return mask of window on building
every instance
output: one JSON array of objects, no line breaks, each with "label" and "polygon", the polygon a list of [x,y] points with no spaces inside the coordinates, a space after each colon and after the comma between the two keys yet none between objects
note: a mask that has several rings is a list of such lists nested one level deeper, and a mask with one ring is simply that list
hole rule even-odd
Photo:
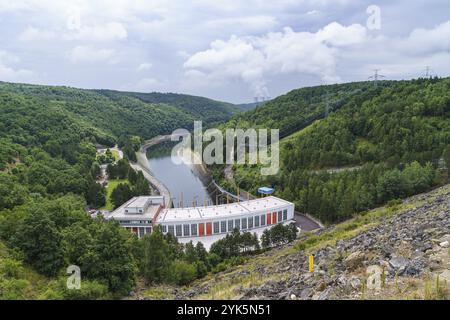
[{"label": "window on building", "polygon": [[242,218],[242,229],[247,229],[247,218]]},{"label": "window on building", "polygon": [[224,221],[221,221],[221,232],[223,233],[227,232],[226,227],[227,227],[227,223],[224,219]]},{"label": "window on building", "polygon": [[260,223],[260,216],[255,216],[254,219],[254,223],[255,227],[259,227]]},{"label": "window on building", "polygon": [[151,228],[150,227],[146,227],[145,230],[146,235],[147,233],[151,233]]},{"label": "window on building", "polygon": [[234,224],[234,228],[237,228],[239,230],[241,229],[240,222],[242,220],[238,219],[235,219],[234,222],[235,222]]},{"label": "window on building", "polygon": [[193,236],[197,236],[197,224],[191,224],[191,235]]},{"label": "window on building", "polygon": [[190,225],[188,224],[184,224],[183,227],[183,235],[186,236],[190,236]]},{"label": "window on building", "polygon": [[220,232],[219,229],[219,222],[214,222],[213,225],[213,233],[216,234]]},{"label": "window on building", "polygon": [[168,228],[168,233],[172,235],[174,235],[174,226],[173,225],[169,225]]},{"label": "window on building", "polygon": [[287,210],[285,210],[287,209],[283,210],[283,220],[287,220]]},{"label": "window on building", "polygon": [[234,227],[233,220],[228,220],[228,231],[232,232],[230,231],[232,231]]},{"label": "window on building", "polygon": [[282,221],[282,211],[278,211],[278,222]]},{"label": "window on building", "polygon": [[144,234],[145,230],[144,228],[138,228],[139,230],[139,237],[143,237],[145,233]]},{"label": "window on building", "polygon": [[139,208],[139,213],[142,213],[144,211],[140,209]]},{"label": "window on building", "polygon": [[248,220],[248,227],[249,229],[253,228],[253,220],[254,222],[253,217],[249,217]]},{"label": "window on building", "polygon": [[167,231],[167,226],[166,225],[162,225],[161,228],[163,233],[166,233]]},{"label": "window on building", "polygon": [[177,237],[181,237],[182,235],[182,225],[176,225],[176,235]]},{"label": "window on building", "polygon": [[266,216],[265,215],[261,215],[260,218],[261,222],[261,226],[265,226],[266,224]]}]

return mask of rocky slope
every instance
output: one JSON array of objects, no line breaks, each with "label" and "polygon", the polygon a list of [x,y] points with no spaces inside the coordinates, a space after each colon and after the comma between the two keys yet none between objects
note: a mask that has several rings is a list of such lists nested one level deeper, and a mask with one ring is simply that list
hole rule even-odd
[{"label": "rocky slope", "polygon": [[[170,297],[178,299],[374,299],[450,299],[450,184],[431,192],[406,199],[401,203],[373,210],[361,216],[322,231],[318,234],[303,234],[298,242],[293,245],[275,249],[250,259],[247,263],[231,271],[213,276],[184,289],[171,289]],[[311,253],[314,257],[315,266],[313,274],[308,271],[308,257]]]}]

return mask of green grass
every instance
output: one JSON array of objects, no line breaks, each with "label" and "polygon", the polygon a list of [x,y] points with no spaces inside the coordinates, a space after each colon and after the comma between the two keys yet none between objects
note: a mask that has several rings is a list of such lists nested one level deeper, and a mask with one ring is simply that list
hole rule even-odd
[{"label": "green grass", "polygon": [[113,149],[115,150],[110,150],[113,156],[115,161],[121,160],[120,159],[119,154],[118,150]]},{"label": "green grass", "polygon": [[397,204],[390,207],[383,207],[371,210],[370,212],[361,213],[356,217],[337,225],[330,230],[324,232],[319,235],[306,233],[307,239],[300,241],[295,244],[295,248],[298,250],[303,250],[307,253],[312,253],[312,252],[329,245],[334,246],[338,240],[343,240],[351,238],[381,223],[382,218],[398,214],[413,207],[413,205]]},{"label": "green grass", "polygon": [[129,184],[129,181],[126,179],[113,179],[115,180],[110,180],[108,181],[108,185],[106,189],[106,204],[105,206],[101,208],[101,210],[105,210],[112,211],[114,208],[114,206],[112,202],[111,201],[111,195],[113,191],[120,183]]}]

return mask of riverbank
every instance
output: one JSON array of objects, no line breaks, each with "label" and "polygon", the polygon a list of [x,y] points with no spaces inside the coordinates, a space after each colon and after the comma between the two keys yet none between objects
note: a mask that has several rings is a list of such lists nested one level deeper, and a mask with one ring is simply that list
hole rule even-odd
[{"label": "riverbank", "polygon": [[152,139],[148,140],[144,143],[136,154],[137,162],[135,163],[130,163],[130,166],[136,171],[141,171],[146,179],[159,194],[160,195],[164,196],[164,203],[166,208],[170,208],[172,205],[172,198],[169,189],[159,180],[155,177],[148,166],[147,151],[148,148],[159,143],[170,140],[170,135],[165,136],[158,136]]}]

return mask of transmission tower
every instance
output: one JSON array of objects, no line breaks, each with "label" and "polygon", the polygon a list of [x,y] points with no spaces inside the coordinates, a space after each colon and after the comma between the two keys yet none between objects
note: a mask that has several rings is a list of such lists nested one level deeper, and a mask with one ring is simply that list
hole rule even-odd
[{"label": "transmission tower", "polygon": [[429,66],[426,66],[424,70],[423,71],[424,75],[425,73],[425,78],[432,78],[433,74],[432,76],[433,69]]},{"label": "transmission tower", "polygon": [[369,79],[373,79],[374,83],[377,84],[377,82],[378,82],[380,78],[387,78],[383,75],[379,74],[379,70],[381,69],[374,69],[374,75],[373,75],[367,78]]}]

